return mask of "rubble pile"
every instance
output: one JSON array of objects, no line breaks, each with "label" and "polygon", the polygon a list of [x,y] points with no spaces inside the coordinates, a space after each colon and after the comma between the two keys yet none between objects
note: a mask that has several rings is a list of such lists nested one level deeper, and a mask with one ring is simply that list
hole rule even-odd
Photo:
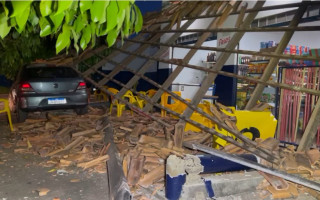
[{"label": "rubble pile", "polygon": [[75,166],[84,169],[100,173],[106,173],[106,167],[105,163],[109,156],[107,155],[108,147],[103,141],[103,133],[96,130],[96,121],[105,114],[104,109],[93,108],[91,106],[88,114],[80,116],[72,113],[62,114],[58,114],[56,115],[49,112],[46,117],[35,116],[28,119],[24,123],[15,124],[14,129],[15,139],[13,144],[8,143],[7,146],[14,146],[14,153],[33,154],[49,158],[48,160],[39,164],[45,167],[53,167],[59,169]]},{"label": "rubble pile", "polygon": [[[278,140],[274,138],[270,138],[263,140],[258,138],[256,139],[257,145],[265,149],[272,151],[272,153],[280,158],[280,162],[277,164],[271,163],[267,161],[262,159],[260,163],[271,168],[278,170],[283,171],[289,174],[294,174],[312,181],[319,182],[320,180],[320,153],[318,149],[313,149],[303,152],[296,152],[296,146],[292,145],[288,145],[282,146]],[[317,191],[292,182],[288,181],[276,176],[270,175],[266,173],[258,171],[265,178],[257,188],[257,190],[260,194],[261,199],[264,199],[268,197],[272,196],[273,199],[279,199],[297,197],[302,193],[308,193],[318,200],[320,197],[320,193]],[[232,144],[230,144],[224,147],[223,151],[234,154],[242,154],[247,152]]]},{"label": "rubble pile", "polygon": [[[57,115],[48,113],[46,118],[27,119],[25,123],[15,124],[15,143],[7,143],[7,148],[14,146],[14,153],[33,154],[48,158],[48,160],[39,164],[45,167],[66,168],[74,166],[91,172],[106,173],[106,162],[109,158],[108,151],[109,146],[104,140],[104,131],[99,129],[97,121],[110,114],[105,113],[106,109],[102,109],[90,107],[88,114],[81,116],[73,114],[63,114]],[[182,147],[177,147],[174,143],[174,134],[179,120],[171,117],[162,118],[162,120],[171,125],[171,128],[161,126],[150,118],[126,111],[124,111],[122,117],[110,116],[108,118],[113,130],[114,142],[117,146],[122,164],[122,169],[125,175],[134,199],[163,199],[165,183],[165,166],[166,160],[171,154],[181,158],[186,158],[189,154],[193,155],[201,153]],[[313,181],[320,181],[320,153],[318,149],[313,149],[306,152],[295,152],[295,146],[289,145],[279,148],[279,141],[271,137],[265,140],[257,138],[256,141],[258,146],[271,151],[281,159],[277,164],[261,159],[261,163],[274,169],[297,175]],[[296,197],[301,193],[308,193],[319,199],[319,192],[294,183],[289,182],[281,178],[261,172],[259,173],[265,178],[257,188],[261,198],[273,197],[274,199]],[[183,141],[191,141],[207,145],[212,145],[212,138],[210,134],[202,132],[197,133],[190,131],[184,133]],[[233,144],[229,144],[220,150],[234,154],[242,154],[249,153]],[[160,117],[160,113],[154,112],[153,116]]]},{"label": "rubble pile", "polygon": [[[144,198],[149,198],[157,196],[157,190],[164,190],[165,168],[165,161],[169,155],[175,155],[182,158],[186,156],[186,154],[193,154],[193,151],[183,148],[175,147],[172,136],[168,141],[165,137],[165,132],[169,130],[171,137],[174,130],[174,125],[179,121],[170,117],[162,118],[165,122],[172,125],[172,128],[168,130],[150,119],[135,114],[131,116],[130,112],[126,112],[121,118],[110,116],[110,121],[114,130],[114,141],[120,153],[120,158],[122,161],[124,173],[126,177],[132,193],[135,199]],[[195,133],[191,131],[185,132],[184,141],[190,141],[201,142],[204,144],[212,144],[210,134],[206,133]],[[153,113],[153,116],[160,117],[160,113]],[[208,138],[205,141],[204,138]]]}]

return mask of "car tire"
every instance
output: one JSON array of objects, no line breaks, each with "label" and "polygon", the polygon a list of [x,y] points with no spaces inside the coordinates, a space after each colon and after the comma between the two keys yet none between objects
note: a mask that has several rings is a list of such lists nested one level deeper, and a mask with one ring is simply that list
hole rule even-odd
[{"label": "car tire", "polygon": [[24,122],[27,118],[28,114],[27,112],[22,110],[19,108],[17,108],[16,111],[17,117],[17,121],[20,123]]},{"label": "car tire", "polygon": [[76,108],[75,111],[77,115],[83,115],[87,113],[88,113],[88,106],[84,106],[86,107]]}]

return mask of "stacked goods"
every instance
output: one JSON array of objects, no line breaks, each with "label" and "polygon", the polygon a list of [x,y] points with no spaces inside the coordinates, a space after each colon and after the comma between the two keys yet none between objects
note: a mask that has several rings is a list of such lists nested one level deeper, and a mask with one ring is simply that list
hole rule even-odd
[{"label": "stacked goods", "polygon": [[[320,58],[320,49],[310,49],[310,54],[311,56],[316,58]],[[311,64],[314,66],[320,66],[320,61],[309,61],[313,63]]]},{"label": "stacked goods", "polygon": [[[285,50],[284,53],[284,54],[289,55],[298,55],[305,56],[309,55],[310,48],[305,46],[292,45],[288,45]],[[312,61],[304,60],[296,60],[288,59],[287,64],[291,66],[308,66],[312,65]]]}]

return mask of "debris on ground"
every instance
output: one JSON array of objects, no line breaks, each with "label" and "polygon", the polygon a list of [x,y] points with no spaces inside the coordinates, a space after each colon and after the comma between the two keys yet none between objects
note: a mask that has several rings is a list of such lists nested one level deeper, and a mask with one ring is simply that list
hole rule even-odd
[{"label": "debris on ground", "polygon": [[[274,164],[262,159],[261,164],[277,170],[283,171],[289,174],[294,174],[312,181],[319,182],[320,180],[320,153],[318,149],[313,149],[303,152],[299,152],[295,151],[296,147],[292,145],[279,146],[280,142],[274,138],[270,138],[263,140],[258,138],[256,141],[259,146],[269,150],[275,155],[278,155],[281,159],[280,163],[277,165]],[[257,189],[259,192],[262,199],[272,196],[273,199],[296,198],[299,194],[303,193],[307,193],[317,199],[320,197],[320,192],[313,190],[298,184],[287,181],[279,177],[260,172],[261,175],[265,178],[258,187]],[[232,144],[225,146],[223,150],[226,152],[236,154],[242,154],[246,152],[244,150]]]},{"label": "debris on ground", "polygon": [[50,167],[63,170],[68,167],[73,166],[99,173],[106,173],[106,166],[105,164],[109,157],[107,154],[107,145],[104,144],[103,140],[104,136],[102,132],[96,130],[96,121],[105,115],[105,109],[102,109],[90,107],[88,114],[80,116],[72,113],[62,114],[56,115],[51,113],[47,113],[46,118],[28,118],[24,123],[15,124],[15,129],[14,133],[17,139],[14,144],[2,144],[6,149],[14,145],[15,147],[14,152],[17,153],[32,154],[50,158],[48,161],[39,164],[45,167]]},{"label": "debris on ground", "polygon": [[[18,153],[33,154],[50,159],[40,165],[56,169],[58,175],[68,173],[65,169],[71,166],[75,166],[82,170],[100,173],[106,173],[106,162],[109,158],[108,151],[109,145],[103,142],[104,134],[98,127],[97,121],[106,115],[106,109],[101,109],[90,107],[88,115],[78,116],[74,114],[56,115],[49,113],[45,119],[27,119],[25,123],[15,124],[15,132],[17,140],[13,143],[4,144],[3,148],[15,147],[14,152]],[[188,155],[193,155],[199,153],[189,149],[177,146],[173,136],[179,120],[169,117],[165,117],[161,119],[173,127],[163,127],[153,120],[126,110],[121,117],[109,116],[114,133],[114,141],[119,151],[122,167],[134,199],[162,199],[165,185],[165,166],[166,160],[171,154],[183,159]],[[296,152],[294,146],[279,147],[279,141],[273,138],[263,139],[255,138],[258,146],[271,151],[281,159],[278,165],[261,159],[262,164],[291,174],[295,174],[313,181],[320,181],[320,152],[316,148],[305,152]],[[308,193],[316,198],[320,196],[319,192],[268,174],[261,172],[264,179],[257,189],[261,198],[271,197],[275,199],[295,197],[302,193]],[[183,141],[200,143],[208,146],[212,146],[212,138],[210,134],[203,132],[193,132],[189,130],[184,133]],[[220,150],[234,154],[249,153],[233,144],[228,144]],[[224,117],[225,123],[230,127],[234,127],[233,119]],[[160,118],[160,113],[155,112],[151,114]],[[73,183],[81,181],[76,179],[69,182]],[[170,139],[166,138],[169,134]]]},{"label": "debris on ground", "polygon": [[39,196],[43,196],[47,195],[47,193],[51,190],[47,188],[40,188],[36,190],[38,192]]},{"label": "debris on ground", "polygon": [[[173,138],[174,128],[179,120],[169,117],[161,118],[172,126],[170,140],[166,140],[165,129],[154,122],[142,116],[125,112],[122,117],[109,117],[114,130],[114,139],[119,151],[123,166],[123,170],[135,199],[145,199],[143,198],[156,199],[157,191],[164,191],[165,183],[165,163],[169,155],[175,155],[181,158],[185,158],[187,154],[196,154],[197,152],[184,148],[179,148],[174,145]],[[293,146],[279,147],[280,142],[273,138],[262,139],[256,138],[257,145],[272,152],[280,157],[281,162],[277,165],[261,159],[261,163],[272,168],[292,174],[296,174],[313,181],[320,181],[320,154],[318,150],[311,150],[304,153],[299,153],[295,152]],[[296,197],[301,193],[309,193],[307,188],[303,186],[289,182],[281,178],[261,172],[261,175],[265,178],[257,190],[263,197],[282,198]],[[187,141],[200,142],[208,146],[212,146],[212,138],[210,134],[203,132],[196,133],[191,131],[187,131],[182,141]],[[220,150],[234,154],[239,154],[250,153],[233,144],[228,144]],[[312,190],[314,198],[320,194],[316,191]],[[152,113],[156,116],[160,113]]]}]

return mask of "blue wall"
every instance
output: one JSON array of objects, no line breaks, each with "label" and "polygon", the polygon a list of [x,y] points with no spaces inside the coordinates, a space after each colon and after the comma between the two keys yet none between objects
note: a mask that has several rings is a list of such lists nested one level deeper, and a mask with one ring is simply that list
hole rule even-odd
[{"label": "blue wall", "polygon": [[12,81],[7,79],[6,78],[4,75],[0,75],[0,86],[6,87],[10,87],[12,85]]},{"label": "blue wall", "polygon": [[144,15],[148,12],[159,11],[162,9],[162,1],[135,1],[135,4],[139,7],[142,14],[143,15]]},{"label": "blue wall", "polygon": [[[169,69],[160,69],[156,72],[148,72],[144,74],[145,76],[159,84],[163,84],[165,80],[166,80],[170,73]],[[114,76],[114,79],[121,82],[121,83],[125,84],[134,76],[131,72],[127,71],[122,71],[120,72]],[[146,81],[142,79],[139,79],[137,87],[137,91],[146,91],[150,89],[159,89]],[[115,88],[119,90],[123,87],[111,81],[109,81],[106,85],[110,87]],[[96,80],[100,80],[104,77],[98,74],[95,74],[92,78]],[[109,74],[111,71],[102,70],[105,74]]]}]

